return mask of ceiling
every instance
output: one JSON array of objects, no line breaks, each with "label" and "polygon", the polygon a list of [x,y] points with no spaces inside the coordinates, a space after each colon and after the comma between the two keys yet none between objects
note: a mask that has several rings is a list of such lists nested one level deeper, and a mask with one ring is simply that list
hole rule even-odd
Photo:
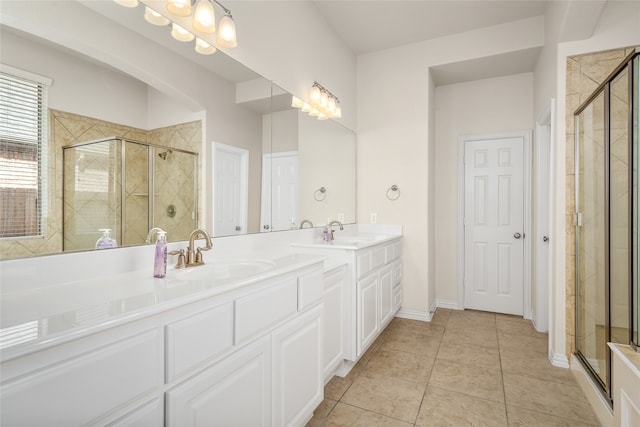
[{"label": "ceiling", "polygon": [[459,33],[527,18],[543,14],[548,1],[510,0],[386,0],[314,0],[313,3],[332,29],[355,54],[362,54]]}]

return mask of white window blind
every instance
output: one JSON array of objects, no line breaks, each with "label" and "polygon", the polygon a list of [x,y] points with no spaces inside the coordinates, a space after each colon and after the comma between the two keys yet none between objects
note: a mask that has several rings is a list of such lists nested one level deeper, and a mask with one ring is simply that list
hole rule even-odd
[{"label": "white window blind", "polygon": [[46,217],[46,172],[47,102],[47,88],[51,84],[51,80],[1,64],[0,73],[0,238],[30,237],[42,235],[44,231],[43,221]]}]

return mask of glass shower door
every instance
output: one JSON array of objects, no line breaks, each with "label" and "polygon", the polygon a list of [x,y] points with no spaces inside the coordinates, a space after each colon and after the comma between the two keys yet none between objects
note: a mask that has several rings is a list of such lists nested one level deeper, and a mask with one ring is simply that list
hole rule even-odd
[{"label": "glass shower door", "polygon": [[608,310],[606,286],[607,253],[606,236],[607,213],[606,208],[606,180],[605,125],[604,118],[605,98],[602,92],[576,117],[577,152],[576,189],[576,209],[578,213],[576,235],[577,306],[576,315],[577,350],[604,386],[608,380],[606,343],[609,339],[607,324]]}]

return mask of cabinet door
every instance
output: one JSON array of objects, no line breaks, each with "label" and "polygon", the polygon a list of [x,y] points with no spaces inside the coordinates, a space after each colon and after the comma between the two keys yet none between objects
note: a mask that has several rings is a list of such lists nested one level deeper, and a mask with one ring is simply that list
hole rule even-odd
[{"label": "cabinet door", "polygon": [[384,328],[392,318],[393,312],[393,267],[390,265],[382,269],[379,274],[380,304],[380,329]]},{"label": "cabinet door", "polygon": [[341,268],[338,272],[330,274],[325,277],[323,322],[324,330],[324,379],[326,380],[330,378],[343,359],[344,349],[344,296],[345,270]]},{"label": "cabinet door", "polygon": [[152,427],[160,427],[164,426],[164,400],[160,398],[155,398],[150,402],[139,407],[115,421],[106,425],[109,427],[133,427],[137,426]]},{"label": "cabinet door", "polygon": [[323,306],[322,304],[306,312],[277,330],[273,334],[274,361],[273,406],[273,426],[301,426],[312,415],[314,410],[323,400],[323,348],[322,318]]},{"label": "cabinet door", "polygon": [[373,341],[376,337],[379,330],[378,291],[378,275],[374,274],[357,283],[357,355],[360,356],[363,352]]},{"label": "cabinet door", "polygon": [[271,350],[269,337],[266,337],[232,354],[218,363],[206,369],[200,374],[170,390],[166,394],[167,418],[166,423],[167,427],[200,426],[206,427],[215,426],[269,426],[271,417]]}]

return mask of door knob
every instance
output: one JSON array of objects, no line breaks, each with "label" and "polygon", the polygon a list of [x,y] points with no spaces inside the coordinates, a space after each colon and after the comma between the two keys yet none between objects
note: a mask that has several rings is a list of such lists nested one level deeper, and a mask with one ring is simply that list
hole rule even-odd
[{"label": "door knob", "polygon": [[545,242],[545,243],[549,241],[549,237],[547,236],[543,236],[543,242]]},{"label": "door knob", "polygon": [[513,233],[515,234],[513,235],[515,239],[520,239],[522,236],[519,232],[515,232],[517,233]]},{"label": "door knob", "polygon": [[270,226],[269,225],[265,225],[262,227],[266,230],[269,230],[270,228]]}]

